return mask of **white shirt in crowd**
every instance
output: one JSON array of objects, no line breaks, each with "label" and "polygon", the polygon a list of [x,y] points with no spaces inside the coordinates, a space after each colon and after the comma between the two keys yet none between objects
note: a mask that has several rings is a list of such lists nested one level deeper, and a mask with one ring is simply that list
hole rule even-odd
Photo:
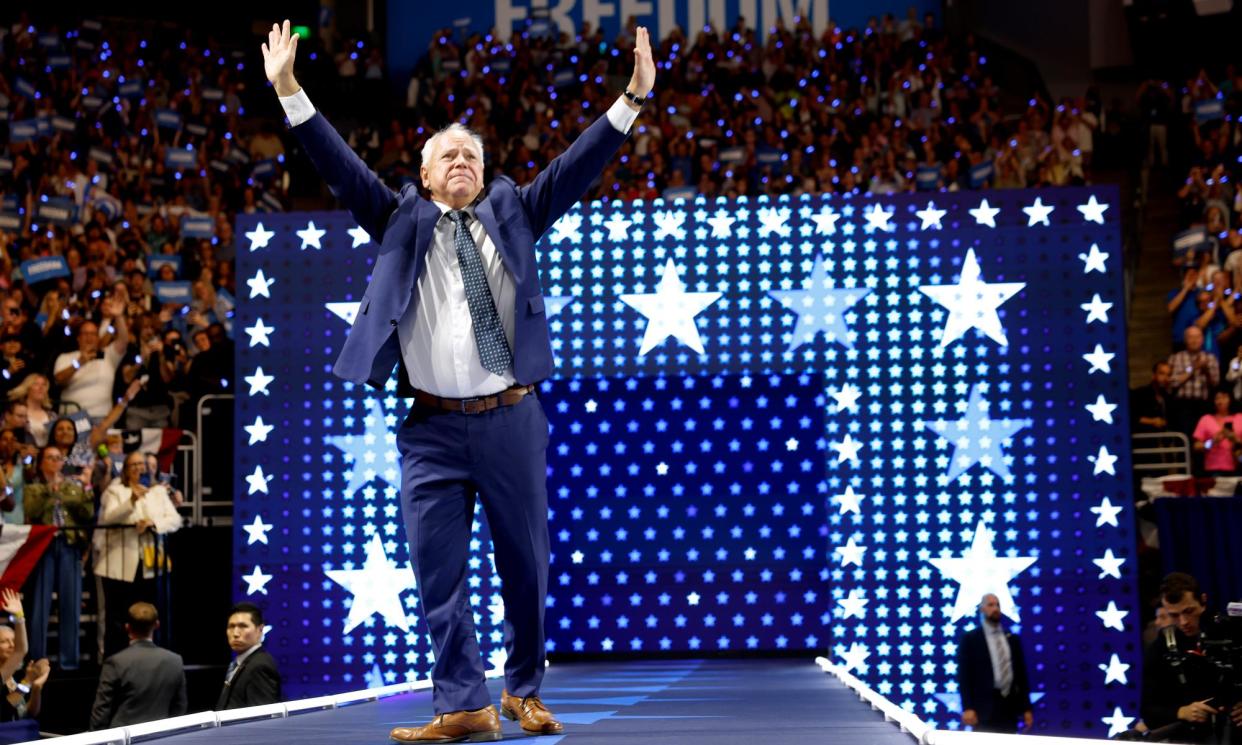
[{"label": "white shirt in crowd", "polygon": [[[103,347],[103,354],[83,365],[73,376],[62,392],[61,400],[75,402],[95,421],[106,417],[113,405],[112,394],[116,370],[122,358],[120,353],[116,351],[113,344],[110,343]],[[61,353],[54,362],[54,373],[59,373],[80,360],[80,351]]]}]

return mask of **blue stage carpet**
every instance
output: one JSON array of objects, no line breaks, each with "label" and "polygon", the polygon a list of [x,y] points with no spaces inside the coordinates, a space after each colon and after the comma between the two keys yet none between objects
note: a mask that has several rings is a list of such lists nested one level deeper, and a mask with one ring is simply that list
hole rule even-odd
[{"label": "blue stage carpet", "polygon": [[[861,745],[910,745],[913,741],[808,659],[772,660],[632,661],[609,663],[556,664],[549,668],[543,687],[543,699],[567,727],[564,735],[535,738],[525,737],[516,723],[503,721],[505,739],[548,745],[563,741],[568,745],[618,745],[639,742],[675,745],[737,743],[857,743]],[[298,715],[289,718],[238,724],[160,739],[161,743],[198,743],[216,745],[252,745],[256,743],[295,743],[302,745],[388,742],[387,733],[392,727],[423,723],[432,716],[429,691],[331,710]],[[490,684],[497,703],[502,683],[497,680]]]}]

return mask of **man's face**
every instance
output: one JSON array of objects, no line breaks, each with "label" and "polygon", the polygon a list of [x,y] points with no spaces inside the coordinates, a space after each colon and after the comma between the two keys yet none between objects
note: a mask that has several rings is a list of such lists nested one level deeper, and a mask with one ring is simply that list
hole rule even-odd
[{"label": "man's face", "polygon": [[1162,598],[1162,606],[1167,615],[1168,622],[1176,627],[1188,636],[1197,636],[1200,630],[1200,617],[1205,609],[1206,595],[1197,598],[1189,593],[1184,593],[1181,600],[1176,603],[1171,603]]},{"label": "man's face", "polygon": [[21,305],[15,301],[7,298],[3,303],[4,324],[12,330],[19,329],[21,325]]},{"label": "man's face", "polygon": [[436,200],[457,208],[461,208],[473,202],[483,187],[483,165],[481,156],[474,141],[466,134],[451,132],[443,135],[438,139],[429,163],[423,163],[419,170],[422,182]]},{"label": "man's face", "polygon": [[97,349],[99,340],[99,333],[98,328],[95,323],[87,322],[80,327],[78,333],[79,351],[83,353],[92,353]]},{"label": "man's face", "polygon": [[253,623],[252,616],[248,613],[242,612],[231,615],[228,621],[227,636],[230,648],[235,652],[242,652],[260,643],[262,630]]},{"label": "man's face", "polygon": [[7,412],[5,424],[6,428],[25,428],[28,424],[28,412],[27,407],[23,404],[19,404],[14,406]]},{"label": "man's face", "polygon": [[1187,351],[1194,353],[1201,351],[1203,344],[1203,335],[1201,330],[1196,327],[1192,326],[1187,328],[1184,337]]},{"label": "man's face", "polygon": [[1158,387],[1164,389],[1168,388],[1171,378],[1171,366],[1166,363],[1162,363],[1157,365],[1153,373],[1153,383]]},{"label": "man's face", "polygon": [[1002,616],[998,598],[994,595],[989,594],[985,596],[979,607],[980,612],[986,620],[992,623],[999,623]]}]

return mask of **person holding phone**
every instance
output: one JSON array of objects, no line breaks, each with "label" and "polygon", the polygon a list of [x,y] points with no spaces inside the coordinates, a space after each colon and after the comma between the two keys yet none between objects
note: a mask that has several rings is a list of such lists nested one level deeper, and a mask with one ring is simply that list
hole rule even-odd
[{"label": "person holding phone", "polygon": [[1239,434],[1242,430],[1242,421],[1237,414],[1232,413],[1232,397],[1227,391],[1221,390],[1214,394],[1214,412],[1201,417],[1194,431],[1195,451],[1203,453],[1205,471],[1211,475],[1237,475],[1238,465]]}]

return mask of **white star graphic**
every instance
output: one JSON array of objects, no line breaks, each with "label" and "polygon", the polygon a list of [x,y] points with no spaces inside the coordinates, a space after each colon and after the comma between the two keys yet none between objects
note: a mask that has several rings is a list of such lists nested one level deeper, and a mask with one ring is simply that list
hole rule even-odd
[{"label": "white star graphic", "polygon": [[940,339],[940,347],[944,348],[963,336],[965,332],[973,328],[978,329],[1000,345],[1007,346],[1007,339],[998,314],[999,307],[1025,287],[1025,283],[986,283],[981,279],[979,264],[973,248],[967,251],[958,285],[924,285],[920,287],[921,291],[949,311],[947,320]]},{"label": "white star graphic", "polygon": [[317,249],[322,249],[320,240],[327,232],[316,227],[312,219],[304,230],[295,231],[297,236],[302,240],[300,250],[304,250],[310,247]]},{"label": "white star graphic", "polygon": [[247,476],[246,479],[248,486],[248,494],[252,495],[256,493],[268,493],[267,484],[273,477],[264,475],[261,465],[256,465],[254,472]]},{"label": "white star graphic", "polygon": [[1028,228],[1040,224],[1050,227],[1049,214],[1056,208],[1051,205],[1043,205],[1041,197],[1037,197],[1035,201],[1031,206],[1021,208],[1028,216]]},{"label": "white star graphic", "polygon": [[847,651],[843,651],[839,653],[843,663],[840,667],[846,671],[854,670],[862,673],[867,666],[865,662],[870,653],[864,645],[855,642]]},{"label": "white star graphic", "polygon": [[614,214],[605,222],[601,224],[609,230],[608,241],[622,241],[629,238],[629,228],[633,221],[623,219],[620,214]]},{"label": "white star graphic", "polygon": [[1109,208],[1108,204],[1098,202],[1094,194],[1090,195],[1088,203],[1077,206],[1077,210],[1083,215],[1085,221],[1095,222],[1102,225],[1104,221],[1103,213]]},{"label": "white star graphic", "polygon": [[855,543],[854,537],[850,537],[845,546],[837,546],[833,552],[839,555],[842,566],[856,565],[861,566],[866,547]]},{"label": "white star graphic", "polygon": [[562,296],[544,295],[545,314],[549,318],[555,316],[561,312],[565,307],[574,301],[573,296]]},{"label": "white star graphic", "polygon": [[640,294],[624,294],[620,296],[622,301],[639,312],[648,319],[639,354],[644,355],[671,336],[700,354],[705,352],[694,317],[721,297],[721,292],[686,292],[684,283],[678,274],[676,265],[671,257],[666,263],[654,293]]},{"label": "white star graphic", "polygon": [[844,441],[838,442],[831,442],[830,447],[838,453],[837,464],[847,461],[856,466],[859,464],[858,453],[864,442],[854,440],[849,433],[846,433]]},{"label": "white star graphic", "polygon": [[351,248],[357,248],[371,242],[372,238],[367,231],[359,226],[355,226],[347,231],[348,235],[352,238],[352,243]]},{"label": "white star graphic", "polygon": [[774,234],[783,237],[789,237],[792,229],[786,224],[792,213],[789,208],[761,208],[756,212],[761,224],[757,231],[757,235],[761,238],[766,238]]},{"label": "white star graphic", "polygon": [[1108,685],[1115,682],[1124,685],[1128,685],[1127,672],[1132,665],[1123,663],[1115,652],[1107,664],[1101,663],[1097,667],[1106,674],[1106,678],[1103,685]]},{"label": "white star graphic", "polygon": [[1101,445],[1097,455],[1091,455],[1087,456],[1087,460],[1091,461],[1094,465],[1093,475],[1098,475],[1102,473],[1107,473],[1112,475],[1116,475],[1115,466],[1118,457],[1110,453],[1105,445]]},{"label": "white star graphic", "polygon": [[999,208],[990,207],[986,198],[983,198],[978,208],[967,210],[976,220],[977,224],[986,225],[996,229],[995,217],[1000,212]]},{"label": "white star graphic", "polygon": [[353,595],[349,614],[342,633],[347,634],[374,614],[379,613],[387,625],[409,632],[410,622],[400,598],[402,592],[415,589],[416,585],[413,573],[408,562],[402,566],[395,565],[386,555],[382,541],[377,532],[366,545],[366,559],[361,569],[325,570],[325,575]]},{"label": "white star graphic", "polygon": [[1114,629],[1120,631],[1125,631],[1123,619],[1127,616],[1129,611],[1118,609],[1115,602],[1110,600],[1106,609],[1095,613],[1101,620],[1105,628]]},{"label": "white star graphic", "polygon": [[1101,344],[1097,343],[1093,351],[1082,356],[1091,366],[1089,372],[1091,374],[1096,372],[1111,373],[1111,361],[1117,354],[1105,352]]},{"label": "white star graphic", "polygon": [[976,526],[971,545],[960,557],[956,558],[946,556],[927,560],[946,578],[958,582],[959,586],[954,606],[950,613],[951,623],[974,613],[985,594],[992,594],[997,597],[1001,612],[1016,622],[1021,621],[1009,588],[1009,582],[1036,562],[1036,557],[1021,557],[999,556],[994,548],[991,531],[980,519]]},{"label": "white star graphic", "polygon": [[790,290],[773,290],[768,293],[797,315],[797,320],[789,341],[788,351],[792,352],[802,345],[812,342],[817,333],[824,332],[826,341],[839,343],[848,348],[853,349],[852,331],[848,328],[845,317],[852,307],[870,293],[869,288],[834,288],[824,257],[820,256],[815,260],[810,277],[804,283],[804,289]]},{"label": "white star graphic", "polygon": [[1116,579],[1121,579],[1120,570],[1125,561],[1124,557],[1116,557],[1111,549],[1106,550],[1105,555],[1101,558],[1092,560],[1101,570],[1098,576],[1098,580],[1107,577],[1112,577]]},{"label": "white star graphic", "polygon": [[863,495],[857,494],[851,485],[847,485],[845,492],[836,496],[834,500],[840,505],[839,514],[844,514],[847,512],[851,512],[855,514],[860,514],[860,505]]},{"label": "white star graphic", "polygon": [[395,436],[388,428],[388,418],[377,398],[367,398],[366,403],[367,413],[363,421],[365,429],[362,433],[332,436],[325,438],[328,444],[342,451],[349,466],[347,473],[349,479],[343,495],[347,498],[378,477],[395,488],[400,488],[400,477],[395,458]]},{"label": "white star graphic", "polygon": [[266,441],[267,437],[274,428],[274,425],[265,424],[261,416],[256,416],[254,423],[242,428],[251,436],[247,445],[253,445],[257,443]]},{"label": "white star graphic", "polygon": [[727,238],[732,236],[732,231],[731,226],[736,220],[723,210],[718,210],[715,215],[707,219],[708,224],[712,227],[711,238]]},{"label": "white star graphic", "polygon": [[250,291],[249,297],[252,299],[260,296],[270,298],[269,288],[273,284],[275,280],[266,278],[261,267],[254,277],[247,280]]},{"label": "white star graphic", "polygon": [[260,365],[256,369],[254,374],[243,378],[246,383],[250,385],[249,395],[253,396],[259,393],[269,396],[268,385],[275,380],[275,376],[266,375]]},{"label": "white star graphic", "polygon": [[1111,738],[1128,730],[1135,717],[1128,717],[1124,715],[1120,707],[1118,705],[1111,716],[1101,718],[1102,722],[1110,727],[1107,737]]},{"label": "white star graphic", "polygon": [[244,575],[241,577],[247,584],[247,595],[252,595],[256,593],[267,594],[266,585],[273,577],[273,575],[265,574],[257,564],[250,575]]},{"label": "white star graphic", "polygon": [[885,211],[880,204],[876,203],[863,213],[867,223],[866,228],[872,230],[878,230],[888,232],[894,228],[889,222],[895,213],[894,210]]},{"label": "white star graphic", "polygon": [[1104,274],[1108,273],[1105,264],[1109,254],[1100,250],[1097,244],[1092,244],[1089,253],[1082,253],[1078,254],[1078,258],[1084,262],[1084,274],[1094,271]]},{"label": "white star graphic", "polygon": [[1087,324],[1097,321],[1104,323],[1108,323],[1107,311],[1113,307],[1113,303],[1107,303],[1103,302],[1099,294],[1095,293],[1090,303],[1084,303],[1079,306],[1088,313],[1086,321]]},{"label": "white star graphic", "polygon": [[1086,404],[1085,407],[1093,416],[1093,421],[1101,421],[1112,425],[1113,421],[1112,412],[1117,408],[1117,404],[1111,404],[1105,399],[1103,394],[1099,394],[1095,403],[1091,404]]},{"label": "white star graphic", "polygon": [[242,525],[243,529],[248,535],[247,545],[258,543],[268,544],[267,536],[267,532],[273,528],[273,525],[264,523],[259,515],[256,514],[253,523],[246,525]]},{"label": "white star graphic", "polygon": [[847,411],[853,413],[859,412],[858,401],[861,394],[860,389],[852,384],[846,384],[834,391],[830,390],[830,395],[836,402],[836,412],[840,412]]},{"label": "white star graphic", "polygon": [[1101,527],[1107,524],[1115,527],[1119,527],[1117,516],[1124,508],[1120,506],[1114,506],[1106,495],[1099,505],[1088,509],[1097,515],[1096,528]]},{"label": "white star graphic", "polygon": [[267,247],[271,238],[275,236],[275,232],[266,230],[260,221],[254,230],[244,233],[245,237],[250,240],[250,251],[252,252],[258,249]]},{"label": "white star graphic", "polygon": [[250,339],[249,346],[254,347],[258,345],[270,346],[269,334],[275,331],[275,327],[270,327],[266,326],[261,318],[257,318],[255,324],[245,328],[245,332],[249,335]]},{"label": "white star graphic", "polygon": [[923,422],[922,426],[934,432],[955,448],[946,477],[950,483],[977,463],[1003,477],[1010,477],[1010,472],[1002,447],[1016,432],[1031,426],[1031,420],[989,419],[990,403],[985,399],[980,384],[974,384],[971,389],[963,418],[956,420],[939,420]]},{"label": "white star graphic", "polygon": [[360,307],[360,302],[329,302],[325,304],[325,308],[334,315],[351,325],[353,324],[355,320]]},{"label": "white star graphic", "polygon": [[862,591],[858,589],[852,589],[848,597],[837,600],[842,612],[842,619],[848,619],[852,617],[863,618],[865,606],[867,605],[868,601],[863,595]]},{"label": "white star graphic", "polygon": [[824,206],[819,213],[811,215],[811,219],[815,222],[817,234],[831,235],[836,232],[836,221],[840,218],[841,214],[834,212],[829,206]]},{"label": "white star graphic", "polygon": [[933,201],[929,201],[926,208],[915,212],[922,222],[920,230],[927,230],[933,227],[936,229],[943,229],[941,222],[942,218],[947,214],[946,210],[936,208]]}]

